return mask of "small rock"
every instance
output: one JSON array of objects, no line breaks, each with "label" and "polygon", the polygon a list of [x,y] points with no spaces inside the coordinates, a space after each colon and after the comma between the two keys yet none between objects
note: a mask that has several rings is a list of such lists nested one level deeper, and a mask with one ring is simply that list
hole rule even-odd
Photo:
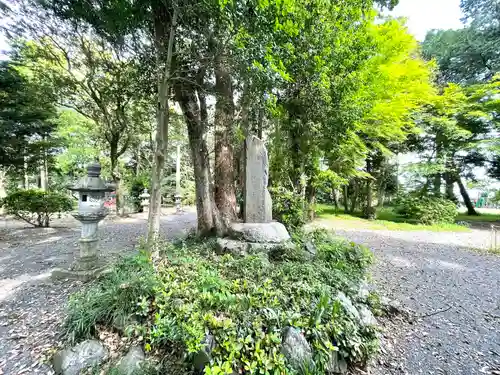
[{"label": "small rock", "polygon": [[203,347],[195,356],[193,360],[193,365],[198,371],[202,372],[207,364],[209,364],[212,358],[211,355],[212,350],[215,348],[215,339],[213,335],[207,334],[202,342]]},{"label": "small rock", "polygon": [[354,318],[358,320],[360,320],[360,315],[358,311],[354,306],[351,301],[349,297],[348,297],[342,292],[338,292],[338,293],[335,299],[340,302],[340,303],[346,312]]},{"label": "small rock", "polygon": [[310,364],[312,361],[312,352],[311,348],[309,344],[301,332],[296,328],[292,327],[288,327],[284,330],[281,351],[287,359],[293,368],[300,369],[304,367],[304,365]]},{"label": "small rock", "polygon": [[339,352],[332,352],[330,356],[330,359],[326,367],[326,372],[329,374],[336,374],[334,375],[341,374],[346,374],[347,372],[347,363],[344,358],[341,357],[338,353]]},{"label": "small rock", "polygon": [[386,297],[381,297],[380,300],[380,304],[382,309],[386,314],[390,316],[397,315],[403,312],[403,310],[401,304],[396,300],[392,300]]},{"label": "small rock", "polygon": [[360,322],[362,326],[367,327],[373,326],[377,326],[377,321],[370,309],[369,309],[365,306],[363,305],[358,308],[358,310],[360,318]]},{"label": "small rock", "polygon": [[142,348],[138,346],[135,346],[130,348],[127,354],[119,361],[117,366],[120,374],[123,375],[131,375],[140,370],[140,365],[144,360],[145,356]]},{"label": "small rock", "polygon": [[366,281],[362,281],[359,286],[358,291],[356,298],[358,301],[365,302],[368,300],[370,293],[369,286],[367,282]]},{"label": "small rock", "polygon": [[107,350],[98,340],[87,340],[71,348],[65,349],[55,354],[53,360],[53,366],[56,373],[64,375],[77,375],[86,368],[97,365],[103,361],[108,354]]},{"label": "small rock", "polygon": [[235,256],[244,256],[248,254],[249,243],[242,241],[223,238],[218,238],[216,245],[216,252],[220,254],[231,254]]},{"label": "small rock", "polygon": [[306,255],[309,259],[314,259],[316,256],[316,251],[317,253],[316,246],[310,241],[308,241],[304,243],[304,247]]}]

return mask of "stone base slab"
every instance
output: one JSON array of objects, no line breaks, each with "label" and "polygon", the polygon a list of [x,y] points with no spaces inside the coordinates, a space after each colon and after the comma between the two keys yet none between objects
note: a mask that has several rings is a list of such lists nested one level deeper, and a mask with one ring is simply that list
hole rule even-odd
[{"label": "stone base slab", "polygon": [[290,236],[284,225],[278,222],[271,222],[269,223],[231,223],[229,227],[229,234],[232,239],[255,243],[282,243],[290,240]]},{"label": "stone base slab", "polygon": [[51,280],[57,280],[66,279],[84,281],[84,282],[92,280],[97,278],[110,270],[105,266],[90,270],[73,270],[57,268],[54,269],[51,274]]},{"label": "stone base slab", "polygon": [[222,254],[231,254],[235,256],[243,256],[255,254],[263,253],[267,254],[273,251],[281,249],[285,247],[293,246],[294,245],[288,242],[280,243],[264,243],[248,242],[239,240],[235,240],[226,238],[218,238],[216,248],[217,253]]}]

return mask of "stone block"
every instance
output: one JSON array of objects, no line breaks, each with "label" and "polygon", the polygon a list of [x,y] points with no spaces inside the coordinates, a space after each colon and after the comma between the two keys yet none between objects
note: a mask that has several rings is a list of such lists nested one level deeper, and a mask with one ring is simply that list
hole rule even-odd
[{"label": "stone block", "polygon": [[231,223],[229,229],[230,235],[233,239],[242,240],[249,242],[264,243],[281,243],[289,240],[290,236],[283,224],[276,222],[272,222],[270,223]]},{"label": "stone block", "polygon": [[305,367],[307,367],[312,364],[313,353],[309,344],[301,332],[297,328],[291,327],[286,327],[283,333],[281,351],[291,366],[296,370],[301,370]]},{"label": "stone block", "polygon": [[98,340],[87,340],[71,348],[64,349],[55,354],[53,358],[53,366],[56,374],[69,375],[78,375],[86,368],[98,365],[105,359],[108,354],[107,350]]},{"label": "stone block", "polygon": [[118,362],[117,367],[121,375],[131,375],[139,373],[141,364],[144,361],[145,357],[144,353],[141,347],[135,346],[130,348],[127,354]]}]

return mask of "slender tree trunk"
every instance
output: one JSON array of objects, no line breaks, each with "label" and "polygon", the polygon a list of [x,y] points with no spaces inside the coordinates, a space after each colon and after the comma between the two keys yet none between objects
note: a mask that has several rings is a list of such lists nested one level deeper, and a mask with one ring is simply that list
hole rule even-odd
[{"label": "slender tree trunk", "polygon": [[43,159],[39,167],[40,177],[40,189],[44,191],[47,191],[48,189],[48,184],[47,167],[47,163],[45,158]]},{"label": "slender tree trunk", "polygon": [[385,188],[381,187],[379,191],[378,190],[377,205],[380,209],[381,208],[384,206],[385,200]]},{"label": "slender tree trunk", "polygon": [[445,191],[445,198],[452,201],[456,202],[458,200],[457,199],[454,193],[454,179],[451,173],[447,172],[445,175],[446,188]]},{"label": "slender tree trunk", "polygon": [[354,180],[353,181],[353,192],[351,195],[351,206],[350,213],[354,213],[357,206],[357,202],[359,191],[358,183]]},{"label": "slender tree trunk", "polygon": [[[372,218],[372,186],[373,182],[371,178],[368,178],[366,184],[366,205],[364,209],[364,216],[367,218]],[[366,168],[367,172],[371,177],[372,169],[372,163],[370,158],[367,158],[366,163]]]},{"label": "slender tree trunk", "polygon": [[115,193],[116,197],[115,210],[117,216],[121,215],[120,214],[120,208],[122,204],[122,193],[120,183],[121,177],[118,170],[118,155],[117,157],[118,149],[118,140],[116,139],[110,142],[110,154],[111,172],[113,183],[115,187]]},{"label": "slender tree trunk", "polygon": [[233,136],[234,106],[233,91],[229,67],[224,56],[218,55],[215,59],[216,98],[215,117],[215,201],[225,226],[236,219],[236,198],[235,185],[234,158],[232,142]]},{"label": "slender tree trunk", "polygon": [[164,69],[161,63],[162,53],[165,49],[164,46],[165,32],[164,25],[158,24],[159,20],[155,21],[155,34],[157,46],[157,92],[158,98],[156,120],[156,135],[155,150],[153,159],[150,200],[148,219],[148,235],[147,239],[148,245],[151,248],[159,236],[161,213],[161,182],[163,177],[168,143],[168,130],[170,117],[169,108],[170,81],[171,75],[173,46],[175,35],[177,12],[177,8],[174,7],[168,38],[167,55]]},{"label": "slender tree trunk", "polygon": [[343,191],[343,197],[344,211],[346,214],[349,213],[348,190],[348,185],[345,185]]},{"label": "slender tree trunk", "polygon": [[[434,182],[433,186],[434,190],[434,196],[436,197],[440,197],[442,196],[441,191],[441,183],[442,177],[441,173],[438,173],[434,175]],[[436,160],[441,163],[442,157],[442,143],[441,136],[440,132],[437,132],[436,137],[435,143],[436,153]]]},{"label": "slender tree trunk", "polygon": [[[7,172],[6,168],[0,168],[0,200],[6,197],[7,196],[6,189],[7,176]],[[0,206],[0,214],[1,216],[4,212],[4,210],[3,206]]]},{"label": "slender tree trunk", "polygon": [[478,214],[474,207],[466,189],[462,181],[461,176],[457,175],[456,181],[459,187],[460,191],[461,194],[468,211],[467,215],[474,216],[478,216]]},{"label": "slender tree trunk", "polygon": [[335,188],[332,192],[332,198],[336,212],[337,211],[339,210],[338,197],[338,192]]},{"label": "slender tree trunk", "polygon": [[29,189],[29,182],[28,167],[27,158],[25,155],[24,160],[23,168],[23,172],[24,180],[23,178],[24,184],[24,189]]},{"label": "slender tree trunk", "polygon": [[308,183],[307,186],[307,218],[309,221],[313,221],[315,216],[315,208],[316,194],[316,190],[312,184]]}]

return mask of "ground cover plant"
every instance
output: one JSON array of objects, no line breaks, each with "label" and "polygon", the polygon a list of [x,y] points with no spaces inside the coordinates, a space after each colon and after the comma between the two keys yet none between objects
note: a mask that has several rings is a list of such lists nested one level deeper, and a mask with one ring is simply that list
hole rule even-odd
[{"label": "ground cover plant", "polygon": [[[296,247],[277,250],[267,256],[261,255],[238,257],[217,254],[212,243],[186,240],[165,246],[161,261],[154,268],[144,254],[122,262],[108,275],[72,297],[65,326],[66,339],[75,342],[94,335],[97,325],[111,326],[118,319],[125,322],[124,335],[140,337],[148,353],[171,353],[183,373],[198,368],[208,374],[253,373],[272,374],[297,372],[306,373],[323,373],[337,361],[357,365],[365,363],[377,348],[377,330],[372,321],[367,323],[341,292],[351,297],[356,306],[358,288],[372,259],[372,253],[364,247],[336,238],[324,230],[295,236]],[[283,332],[288,327],[294,327],[302,333],[311,347],[312,359],[298,365],[284,355],[282,349]],[[309,249],[314,248],[315,255],[303,250],[306,244]],[[367,306],[359,305],[359,311],[366,311]],[[211,342],[209,351],[206,340]]]}]

